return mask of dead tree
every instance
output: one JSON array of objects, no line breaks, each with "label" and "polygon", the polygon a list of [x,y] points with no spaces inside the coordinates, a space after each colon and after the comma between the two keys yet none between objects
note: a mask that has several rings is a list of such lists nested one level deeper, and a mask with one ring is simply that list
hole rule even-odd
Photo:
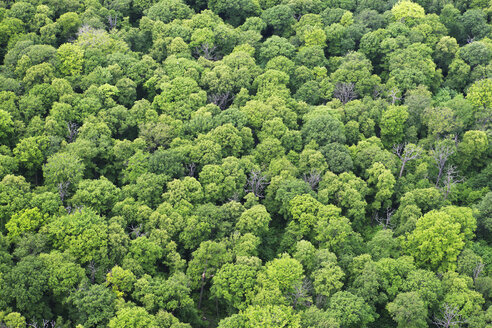
[{"label": "dead tree", "polygon": [[259,198],[263,198],[263,191],[268,184],[267,178],[260,170],[256,171],[257,170],[251,170],[249,178],[247,180],[247,184],[245,190],[246,194],[252,192],[255,196]]},{"label": "dead tree", "polygon": [[60,182],[58,185],[59,196],[61,200],[62,204],[63,203],[66,196],[68,196],[69,192],[70,181],[65,181],[67,182]]},{"label": "dead tree", "polygon": [[438,170],[438,175],[437,177],[435,186],[438,187],[441,178],[447,161],[452,154],[454,154],[454,148],[449,145],[447,145],[441,142],[437,142],[435,146],[432,150],[432,156],[434,160],[434,164]]},{"label": "dead tree", "polygon": [[390,99],[391,97],[391,104],[393,105],[398,101],[402,99],[402,97],[398,97],[397,95],[399,91],[397,88],[392,88],[389,93],[388,96]]},{"label": "dead tree", "polygon": [[220,59],[220,57],[216,52],[217,47],[214,45],[209,45],[208,43],[204,43],[199,46],[195,47],[194,52],[194,54],[197,58],[201,56],[208,60],[216,61]]},{"label": "dead tree", "polygon": [[191,164],[186,164],[185,166],[188,171],[188,176],[193,177],[195,174],[196,168],[196,164],[194,163],[189,163]]},{"label": "dead tree", "polygon": [[483,270],[485,265],[481,262],[478,262],[474,269],[473,270],[473,281],[475,282],[476,280],[479,276]]},{"label": "dead tree", "polygon": [[446,328],[455,327],[459,327],[461,323],[466,323],[466,320],[462,318],[457,307],[449,305],[450,304],[445,303],[443,306],[442,314],[442,318],[440,318],[434,317],[433,323],[438,327]]},{"label": "dead tree", "polygon": [[92,260],[91,260],[88,265],[89,271],[90,269],[91,279],[91,283],[94,283],[95,279],[95,275],[97,271],[97,269],[94,261]]},{"label": "dead tree", "polygon": [[417,158],[421,155],[422,149],[419,147],[412,144],[398,144],[393,146],[393,152],[399,157],[402,162],[400,171],[399,176],[400,179],[402,175],[403,174],[406,163],[412,160]]},{"label": "dead tree", "polygon": [[73,207],[69,205],[70,206],[65,207],[65,210],[66,208],[68,214],[74,214],[76,210],[78,210],[80,214],[81,212],[82,214],[83,205],[75,205],[75,207]]},{"label": "dead tree", "polygon": [[107,18],[108,18],[109,28],[109,30],[111,30],[116,27],[117,21],[117,15],[115,15],[109,14]]},{"label": "dead tree", "polygon": [[238,192],[234,192],[231,197],[228,198],[229,203],[230,202],[232,201],[236,202],[239,202],[240,199],[239,194]]},{"label": "dead tree", "polygon": [[319,183],[321,180],[321,175],[317,170],[313,170],[308,174],[304,174],[303,176],[303,180],[310,185],[311,189],[315,191],[317,190]]},{"label": "dead tree", "polygon": [[377,211],[374,216],[374,220],[383,227],[383,230],[390,229],[392,228],[391,221],[392,216],[395,210],[391,208],[387,208],[386,211],[385,216],[380,217]]},{"label": "dead tree", "polygon": [[[308,279],[304,279],[302,283],[303,284],[298,285],[294,287],[294,291],[290,294],[290,296],[292,300],[292,305],[293,309],[297,309],[296,308],[299,303],[299,301],[305,301],[302,303],[308,303],[304,300],[307,296],[308,298],[309,293],[312,288],[312,284],[311,283]],[[305,305],[310,305],[308,304],[302,304]]]},{"label": "dead tree", "polygon": [[130,235],[134,235],[136,239],[137,238],[147,235],[146,234],[142,232],[142,224],[141,224],[137,226],[133,226],[133,224],[130,228]]},{"label": "dead tree", "polygon": [[204,271],[203,272],[201,276],[201,284],[199,300],[197,308],[200,309],[201,307],[203,296],[204,291],[205,283],[207,277],[206,272],[207,274],[208,258],[205,263]]},{"label": "dead tree", "polygon": [[55,328],[56,326],[56,322],[53,320],[51,320],[43,319],[41,325],[40,325],[35,321],[33,320],[29,325],[28,323],[28,327],[39,328]]},{"label": "dead tree", "polygon": [[67,131],[68,129],[67,137],[68,143],[72,143],[75,140],[78,133],[78,129],[79,127],[76,123],[70,122],[68,122],[67,125]]},{"label": "dead tree", "polygon": [[444,196],[444,200],[446,200],[450,192],[452,187],[458,183],[459,183],[463,181],[463,179],[459,178],[458,174],[454,166],[451,165],[447,170],[444,179],[444,185],[442,189]]},{"label": "dead tree", "polygon": [[334,90],[334,97],[338,99],[344,104],[345,104],[350,101],[356,99],[358,95],[355,89],[355,84],[353,83],[337,83]]},{"label": "dead tree", "polygon": [[226,109],[232,102],[234,98],[234,95],[230,94],[232,93],[228,91],[224,93],[218,93],[209,95],[208,97],[208,101],[216,105],[222,110]]}]

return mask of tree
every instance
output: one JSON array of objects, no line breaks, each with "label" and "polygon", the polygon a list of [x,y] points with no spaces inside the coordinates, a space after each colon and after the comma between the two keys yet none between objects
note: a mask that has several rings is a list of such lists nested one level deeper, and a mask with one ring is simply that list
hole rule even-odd
[{"label": "tree", "polygon": [[347,291],[339,291],[332,296],[329,301],[327,307],[327,312],[331,314],[340,324],[341,327],[351,327],[364,326],[374,321],[375,319],[375,315],[369,305],[365,303],[363,299]]},{"label": "tree", "polygon": [[447,71],[447,69],[455,57],[456,53],[458,52],[459,46],[455,38],[448,36],[443,36],[436,45],[436,49],[435,58],[438,65],[441,68],[445,71]]},{"label": "tree", "polygon": [[86,264],[91,261],[98,263],[103,263],[107,261],[108,249],[108,230],[106,221],[87,207],[83,209],[74,209],[73,213],[55,218],[45,228],[53,247],[62,251],[68,251],[81,264]]},{"label": "tree", "polygon": [[[247,0],[232,0],[224,1],[208,0],[208,7],[215,13],[221,16],[226,20],[228,20],[232,25],[237,26],[241,25],[247,17],[258,15],[261,10],[258,3],[253,1]],[[233,12],[241,12],[241,15],[232,15]]]},{"label": "tree", "polygon": [[[349,152],[348,147],[336,142],[334,143],[330,143],[320,148],[320,151],[323,155],[328,165],[328,169],[332,172],[338,174],[340,173],[352,171],[353,167],[353,162]],[[346,134],[348,140],[347,125],[345,127]]]},{"label": "tree", "polygon": [[37,181],[37,173],[41,166],[41,165],[45,158],[45,151],[48,145],[48,139],[45,137],[29,137],[21,140],[16,146],[13,151],[13,153],[19,164],[22,168],[26,170],[26,174],[31,177],[34,176]]},{"label": "tree", "polygon": [[399,254],[398,250],[399,246],[398,241],[393,236],[393,231],[389,229],[385,229],[377,232],[367,244],[367,247],[372,258],[376,261],[382,258],[397,258]]},{"label": "tree", "polygon": [[422,8],[419,4],[408,1],[402,1],[391,8],[391,12],[395,21],[400,21],[411,26],[417,24],[420,20],[424,18],[425,14],[424,8]]},{"label": "tree", "polygon": [[46,214],[43,215],[38,208],[33,208],[31,209],[26,209],[17,213],[13,215],[10,219],[5,225],[7,232],[7,236],[14,242],[27,233],[36,231],[48,220],[48,215]]},{"label": "tree", "polygon": [[483,126],[483,125],[487,124],[490,119],[490,114],[492,106],[492,79],[484,79],[474,82],[470,87],[466,96],[466,99],[471,102],[475,110],[475,118],[479,124]]},{"label": "tree", "polygon": [[73,12],[67,12],[59,16],[59,17],[56,22],[58,26],[60,26],[62,39],[67,40],[70,38],[68,37],[73,37],[82,23],[77,13]]},{"label": "tree", "polygon": [[452,217],[444,212],[440,212],[434,210],[426,214],[418,220],[415,229],[408,237],[405,247],[410,254],[415,257],[417,264],[441,272],[455,268],[458,255],[465,245],[464,236],[461,232],[461,226],[459,222],[454,221]]},{"label": "tree", "polygon": [[468,166],[478,167],[482,166],[482,159],[484,154],[487,150],[489,145],[488,136],[484,131],[479,131],[471,130],[466,132],[463,137],[463,141],[458,145],[459,156],[463,169],[470,167]]},{"label": "tree", "polygon": [[486,23],[486,18],[485,14],[482,10],[476,9],[469,9],[464,12],[460,20],[462,22],[464,29],[464,35],[466,38],[466,40],[481,39],[487,35],[490,31],[490,27]]},{"label": "tree", "polygon": [[357,177],[352,173],[348,173],[346,172],[337,177],[334,173],[327,171],[319,185],[318,196],[319,201],[325,204],[329,204],[333,202],[342,209],[342,214],[346,216],[352,220],[356,229],[362,229],[365,224],[366,216],[365,216],[367,201],[366,203],[365,197],[369,191],[365,181]]},{"label": "tree", "polygon": [[[276,33],[281,36],[289,36],[292,32],[292,24],[295,22],[294,17],[294,13],[291,7],[285,4],[279,4],[265,9],[261,15],[261,17],[267,25],[272,27]],[[286,56],[288,58],[292,57]],[[272,38],[277,37],[273,36]]]},{"label": "tree", "polygon": [[[283,254],[281,257],[268,262],[265,266],[265,270],[259,273],[257,279],[260,289],[268,293],[278,293],[287,300],[294,292],[296,287],[300,286],[304,278],[303,269],[302,265],[296,260],[292,258],[287,254]],[[282,298],[275,301],[282,305]],[[261,296],[261,293],[256,297]]]},{"label": "tree", "polygon": [[468,65],[473,68],[479,65],[485,65],[489,62],[492,57],[492,52],[486,44],[480,41],[475,41],[466,45],[459,50],[459,54],[460,58],[464,60]]},{"label": "tree", "polygon": [[385,111],[384,111],[382,115],[380,124],[381,132],[381,138],[383,143],[387,148],[395,144],[402,142],[404,137],[405,123],[407,120],[409,115],[406,107],[402,106],[392,106]]},{"label": "tree", "polygon": [[201,243],[198,249],[193,252],[193,259],[188,263],[187,275],[191,281],[191,287],[195,289],[200,286],[200,296],[198,304],[198,309],[200,309],[203,297],[204,290],[207,279],[210,279],[222,265],[230,261],[230,255],[226,250],[224,243],[219,243],[211,241],[206,241]]},{"label": "tree", "polygon": [[369,177],[367,181],[369,186],[373,188],[371,194],[373,194],[374,200],[371,206],[376,211],[381,209],[381,208],[385,209],[390,208],[392,204],[391,199],[394,192],[394,188],[396,181],[391,171],[386,168],[383,164],[376,162],[367,171]]},{"label": "tree", "polygon": [[406,293],[399,293],[395,300],[387,305],[387,309],[392,316],[393,320],[397,322],[399,327],[427,327],[427,321],[426,323],[427,313],[427,309],[424,303],[420,298],[415,292],[410,292]]},{"label": "tree", "polygon": [[7,301],[12,300],[15,307],[19,312],[23,313],[28,317],[40,320],[44,318],[48,318],[52,316],[52,311],[49,305],[49,288],[48,281],[49,277],[47,273],[43,260],[37,256],[30,255],[25,257],[10,270],[10,272],[3,278],[5,282],[4,288],[7,288],[6,293],[8,297]]},{"label": "tree", "polygon": [[146,274],[135,283],[135,290],[133,293],[133,297],[138,300],[144,305],[145,309],[151,313],[155,313],[159,309],[163,309],[171,311],[184,319],[191,321],[193,316],[196,316],[193,299],[190,296],[191,291],[189,285],[189,279],[183,272],[176,272],[170,276],[167,280],[158,277],[154,278]]},{"label": "tree", "polygon": [[411,271],[408,275],[407,278],[403,284],[402,290],[406,292],[413,292],[418,294],[420,298],[428,308],[433,308],[437,304],[438,300],[442,297],[443,291],[441,282],[434,272],[429,271],[421,269]]},{"label": "tree", "polygon": [[26,327],[26,320],[20,313],[16,312],[12,312],[10,313],[4,317],[2,321],[5,323],[6,327],[19,328]]},{"label": "tree", "polygon": [[259,268],[253,265],[250,265],[246,263],[226,263],[216,273],[213,278],[213,284],[211,288],[211,292],[215,297],[224,299],[235,308],[241,310],[245,310],[251,302],[253,298],[256,285],[256,278]]},{"label": "tree", "polygon": [[484,79],[475,82],[471,85],[469,89],[466,97],[472,104],[475,110],[475,118],[479,124],[486,124],[490,118],[490,113],[492,106],[492,79]]},{"label": "tree", "polygon": [[340,290],[343,285],[342,281],[345,275],[340,267],[331,262],[326,262],[321,264],[321,268],[313,272],[314,279],[313,284],[314,291],[319,295],[329,297],[336,292]]},{"label": "tree", "polygon": [[[295,47],[286,39],[281,37],[274,35],[267,39],[262,45],[259,52],[259,62],[265,64],[274,58],[279,56],[283,56],[289,59],[293,59],[295,52]],[[270,13],[268,9],[264,14],[267,18]],[[267,19],[266,20],[267,24],[272,25],[274,24]],[[286,20],[281,20],[281,24],[285,24]],[[273,8],[269,10],[271,11],[278,10]],[[291,15],[287,20],[287,21],[291,19]],[[277,6],[280,7],[289,7],[285,6]],[[274,18],[277,19],[277,17]]]},{"label": "tree", "polygon": [[482,234],[486,231],[491,232],[492,230],[492,211],[491,207],[492,203],[492,192],[488,192],[483,198],[477,207],[478,211],[477,216],[477,224]]},{"label": "tree", "polygon": [[178,77],[169,82],[163,83],[161,87],[162,93],[154,98],[153,107],[157,110],[174,118],[181,119],[188,119],[193,111],[206,104],[207,97],[206,92],[200,89],[196,81],[188,77]]},{"label": "tree", "polygon": [[112,318],[109,322],[108,327],[112,328],[121,327],[135,328],[139,327],[144,328],[150,328],[156,325],[154,316],[150,315],[144,308],[136,306],[132,307],[125,307],[121,309],[116,312],[116,316]]},{"label": "tree", "polygon": [[123,296],[129,293],[133,290],[133,286],[136,281],[136,277],[131,270],[126,270],[116,265],[111,270],[106,276],[106,282],[108,285],[112,285],[112,288],[116,296],[119,297]]},{"label": "tree", "polygon": [[57,251],[53,251],[48,254],[41,253],[38,257],[43,260],[48,278],[48,285],[57,302],[69,296],[72,291],[80,284],[86,282],[87,278],[85,274],[85,270],[79,265],[75,263],[71,257]]},{"label": "tree", "polygon": [[68,76],[68,77],[81,75],[84,61],[84,53],[80,46],[68,43],[65,43],[58,48],[56,56],[58,64],[57,63],[57,68],[63,76]]},{"label": "tree", "polygon": [[285,306],[270,305],[262,306],[249,306],[245,311],[242,312],[242,316],[245,321],[244,327],[259,327],[263,328],[272,327],[285,327],[300,328],[300,316],[294,312],[292,308]]},{"label": "tree", "polygon": [[31,197],[30,192],[30,185],[23,176],[6,175],[0,183],[0,227],[4,228],[8,220],[17,212],[27,207]]},{"label": "tree", "polygon": [[71,200],[72,206],[87,206],[93,209],[99,214],[108,213],[112,209],[114,204],[118,201],[120,193],[120,189],[103,176],[99,180],[84,180],[79,183],[77,190]]},{"label": "tree", "polygon": [[158,240],[144,235],[140,235],[135,239],[131,240],[128,248],[128,252],[123,261],[123,268],[130,268],[140,276],[144,273],[154,275],[156,274],[156,266],[158,261],[162,259],[164,251]]},{"label": "tree", "polygon": [[[355,94],[361,97],[372,94],[376,85],[379,83],[379,78],[375,75],[371,75],[372,71],[372,66],[370,62],[362,53],[356,52],[351,52],[344,57],[341,64],[335,72],[330,76],[335,85],[342,85],[353,84]],[[340,100],[345,103],[348,101]]]},{"label": "tree", "polygon": [[3,110],[4,109],[0,110],[0,141],[2,145],[7,144],[8,144],[10,140],[9,138],[14,131],[13,128],[14,128],[14,124],[12,120],[12,117],[10,113],[5,111]]},{"label": "tree", "polygon": [[[416,43],[409,46],[405,49],[397,50],[389,55],[389,74],[388,85],[396,87],[403,92],[416,88],[420,83],[432,89],[438,88],[440,82],[440,71],[435,69],[436,66],[431,57],[431,50],[427,45]],[[414,4],[408,1],[403,3]]]},{"label": "tree", "polygon": [[266,208],[262,205],[255,205],[243,212],[239,218],[236,224],[236,228],[242,233],[252,233],[257,236],[262,236],[268,231],[269,227],[268,227],[271,220],[270,214],[267,212]]},{"label": "tree", "polygon": [[443,307],[441,317],[435,316],[433,322],[436,326],[446,328],[454,327],[458,326],[463,323],[466,323],[466,320],[462,318],[460,314],[458,312],[458,308],[456,307],[451,306],[448,304],[444,304]]},{"label": "tree", "polygon": [[316,141],[319,146],[323,146],[329,143],[334,142],[344,143],[346,139],[345,136],[344,126],[337,118],[332,115],[328,114],[323,114],[325,115],[312,116],[307,120],[302,129],[302,133],[306,143],[308,143],[312,140]]},{"label": "tree", "polygon": [[176,19],[186,19],[191,17],[194,11],[188,7],[183,1],[179,0],[175,0],[171,1],[161,2],[163,1],[158,2],[149,8],[147,13],[147,17],[155,21],[161,21],[165,23],[170,23]]}]

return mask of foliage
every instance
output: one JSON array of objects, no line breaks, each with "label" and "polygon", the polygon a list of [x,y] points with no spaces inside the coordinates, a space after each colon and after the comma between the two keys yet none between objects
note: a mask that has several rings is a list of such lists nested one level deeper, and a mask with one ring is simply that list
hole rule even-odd
[{"label": "foliage", "polygon": [[489,0],[452,1],[306,0],[0,0],[0,327],[147,327],[178,328],[203,327],[332,327],[488,327],[492,322],[492,194],[491,131],[492,103],[492,8]]}]

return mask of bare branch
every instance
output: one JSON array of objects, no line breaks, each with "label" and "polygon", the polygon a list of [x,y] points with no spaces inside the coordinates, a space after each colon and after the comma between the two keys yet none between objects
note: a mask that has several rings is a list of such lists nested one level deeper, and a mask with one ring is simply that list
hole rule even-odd
[{"label": "bare branch", "polygon": [[338,99],[344,104],[358,97],[358,95],[355,89],[355,84],[353,83],[338,83],[335,87],[334,93],[334,97]]},{"label": "bare branch", "polygon": [[400,177],[402,176],[406,163],[419,157],[421,156],[422,150],[421,148],[412,144],[408,144],[404,143],[406,144],[397,144],[393,146],[393,151],[399,158],[402,162],[400,171],[399,176]]},{"label": "bare branch", "polygon": [[397,95],[399,92],[399,90],[397,88],[393,87],[390,91],[388,95],[391,99],[391,104],[393,105],[398,101],[402,99],[402,97],[398,97]]},{"label": "bare branch", "polygon": [[65,207],[65,210],[66,208],[68,214],[74,214],[76,209],[77,211],[78,209],[79,213],[81,213],[83,208],[83,205],[77,205],[74,207],[73,207],[69,205],[70,206]]},{"label": "bare branch", "polygon": [[38,323],[33,319],[33,321],[27,325],[29,327],[38,328],[55,328],[56,326],[56,322],[53,320],[42,319],[42,325],[38,327]]},{"label": "bare branch", "polygon": [[191,164],[186,164],[185,166],[188,171],[188,176],[193,177],[195,174],[196,168],[196,164],[194,163],[189,163]]},{"label": "bare branch", "polygon": [[[295,310],[299,302],[300,301],[304,301],[304,303],[308,303],[308,301],[303,299],[307,297],[309,293],[312,288],[312,284],[311,283],[308,279],[304,279],[301,285],[298,285],[294,287],[294,291],[289,295],[292,300],[292,306]],[[303,304],[306,305],[311,305],[309,304]]]},{"label": "bare branch", "polygon": [[432,155],[433,158],[435,163],[434,164],[438,170],[438,175],[437,177],[435,186],[438,187],[441,178],[447,161],[452,154],[454,154],[454,149],[450,146],[438,141],[435,146],[431,151]]},{"label": "bare branch", "polygon": [[385,216],[381,217],[379,216],[378,212],[375,212],[374,216],[374,220],[383,227],[383,230],[390,229],[392,229],[391,219],[393,214],[395,210],[391,208],[387,208],[386,211]]},{"label": "bare branch", "polygon": [[473,277],[474,283],[476,280],[479,276],[483,270],[485,265],[481,262],[478,262],[476,266],[473,270]]},{"label": "bare branch", "polygon": [[59,196],[62,202],[63,203],[66,196],[68,195],[69,191],[70,181],[65,181],[67,182],[60,182],[58,185]]},{"label": "bare branch", "polygon": [[89,263],[88,267],[91,273],[91,283],[94,283],[95,279],[95,275],[97,271],[97,269],[94,261],[92,259]]},{"label": "bare branch", "polygon": [[130,226],[130,235],[134,234],[135,238],[138,238],[147,235],[141,231],[143,227],[141,223],[140,225],[136,226]]},{"label": "bare branch", "polygon": [[205,42],[199,46],[195,47],[194,51],[194,55],[197,57],[203,56],[205,59],[215,61],[219,60],[221,56],[220,56],[215,52],[217,48],[215,45],[209,45],[209,44]]},{"label": "bare branch", "polygon": [[111,30],[116,27],[117,21],[117,15],[113,16],[110,13],[107,18],[108,18],[109,28],[109,30]]},{"label": "bare branch", "polygon": [[304,174],[303,176],[303,180],[310,185],[311,189],[315,191],[317,190],[319,182],[320,182],[322,178],[320,173],[316,170],[312,170],[308,175]]},{"label": "bare branch", "polygon": [[67,127],[68,133],[67,135],[68,143],[72,143],[76,138],[78,134],[78,130],[79,126],[75,123],[71,122],[67,122]]},{"label": "bare branch", "polygon": [[232,102],[234,99],[234,95],[228,91],[224,93],[218,93],[209,95],[208,97],[208,101],[216,105],[222,110],[226,109]]},{"label": "bare branch", "polygon": [[451,165],[447,170],[444,179],[444,185],[442,188],[442,190],[444,194],[444,200],[446,200],[450,192],[452,187],[458,183],[462,182],[463,180],[464,179],[460,178],[454,166]]},{"label": "bare branch", "polygon": [[239,196],[238,192],[234,192],[234,194],[230,197],[228,199],[229,202],[233,201],[238,202],[239,202],[240,198],[239,200]]},{"label": "bare branch", "polygon": [[259,198],[263,198],[263,191],[264,189],[268,184],[266,175],[263,175],[261,171],[251,170],[249,178],[248,178],[246,187],[245,192],[248,193],[252,192],[255,196]]},{"label": "bare branch", "polygon": [[457,307],[456,306],[452,306],[446,303],[443,306],[443,310],[441,311],[442,317],[443,318],[438,318],[434,316],[434,318],[433,323],[438,327],[446,328],[455,327],[459,327],[461,323],[466,323],[466,320],[462,318]]}]

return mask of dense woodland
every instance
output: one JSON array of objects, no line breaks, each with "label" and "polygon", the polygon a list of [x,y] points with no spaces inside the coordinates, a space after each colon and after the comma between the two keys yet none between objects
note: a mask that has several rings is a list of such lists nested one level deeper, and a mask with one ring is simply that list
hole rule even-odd
[{"label": "dense woodland", "polygon": [[0,327],[219,328],[279,328],[492,327],[492,1],[480,0],[210,0],[2,0],[0,10]]}]

